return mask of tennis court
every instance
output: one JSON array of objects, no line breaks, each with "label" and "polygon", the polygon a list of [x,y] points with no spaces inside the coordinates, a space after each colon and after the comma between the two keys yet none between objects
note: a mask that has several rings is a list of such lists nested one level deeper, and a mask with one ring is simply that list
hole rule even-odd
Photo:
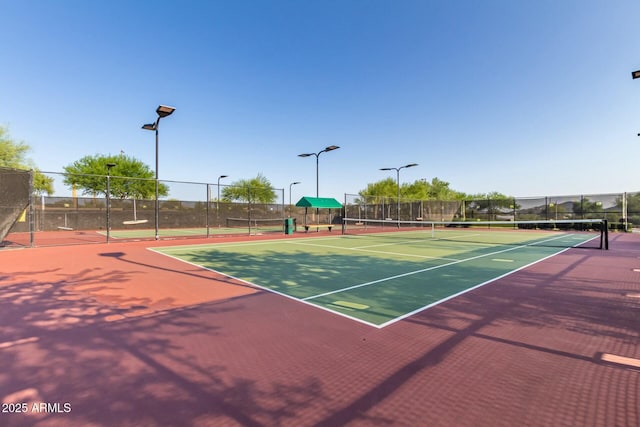
[{"label": "tennis court", "polygon": [[549,231],[513,229],[447,228],[420,227],[408,230],[387,225],[384,233],[372,226],[373,232],[348,234],[329,237],[252,242],[163,247],[150,249],[162,254],[236,278],[248,283],[375,327],[383,327],[432,306],[474,289],[571,248],[583,245],[597,247],[600,234],[596,232]]},{"label": "tennis court", "polygon": [[[638,426],[638,341],[640,236],[636,233],[613,233],[611,250],[599,250],[598,232],[562,230],[467,227],[407,229],[364,223],[347,224],[344,236],[334,232],[271,236],[233,236],[194,240],[148,240],[1,251],[0,317],[4,326],[0,349],[0,359],[9,374],[0,379],[3,403],[33,406],[34,402],[65,402],[73,409],[67,413],[13,413],[1,415],[3,426],[43,425],[54,426],[233,425],[262,426],[411,425],[476,426],[547,425]],[[238,276],[269,291],[265,291],[190,263]],[[434,303],[435,307],[410,315]]]}]

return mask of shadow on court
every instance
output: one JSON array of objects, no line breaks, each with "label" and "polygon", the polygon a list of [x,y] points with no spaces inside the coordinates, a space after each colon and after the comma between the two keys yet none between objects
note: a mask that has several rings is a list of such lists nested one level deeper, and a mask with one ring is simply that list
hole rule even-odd
[{"label": "shadow on court", "polygon": [[[48,413],[36,412],[2,414],[2,426],[49,425],[112,425],[116,426],[165,425],[191,425],[201,418],[208,424],[266,425],[260,419],[275,423],[294,415],[310,401],[320,400],[322,391],[316,378],[307,377],[299,385],[273,381],[266,390],[258,387],[251,376],[244,377],[235,365],[231,371],[227,366],[235,357],[247,364],[259,364],[260,355],[252,345],[264,345],[258,338],[254,343],[234,348],[219,343],[229,340],[228,333],[212,319],[223,316],[242,326],[247,299],[255,298],[258,294],[213,303],[139,316],[134,310],[145,301],[131,300],[127,309],[122,302],[111,306],[99,303],[90,293],[105,290],[112,284],[126,280],[122,273],[96,275],[89,269],[54,281],[38,281],[44,271],[16,272],[23,280],[0,288],[0,319],[3,326],[0,347],[0,361],[6,374],[0,377],[2,403],[28,403],[28,408],[39,407],[39,402],[60,403]],[[83,285],[83,293],[69,289],[78,282]],[[242,327],[230,338],[243,339]],[[265,405],[257,402],[266,398],[271,404]],[[45,272],[56,275],[57,270]],[[64,404],[71,410],[67,413]]]}]

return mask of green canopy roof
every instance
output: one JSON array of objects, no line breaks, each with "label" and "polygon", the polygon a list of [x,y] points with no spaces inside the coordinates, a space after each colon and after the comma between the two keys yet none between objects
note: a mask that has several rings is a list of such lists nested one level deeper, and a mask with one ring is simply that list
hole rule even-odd
[{"label": "green canopy roof", "polygon": [[342,204],[333,198],[324,198],[308,197],[304,196],[296,203],[296,207],[321,208],[337,209],[342,208]]}]

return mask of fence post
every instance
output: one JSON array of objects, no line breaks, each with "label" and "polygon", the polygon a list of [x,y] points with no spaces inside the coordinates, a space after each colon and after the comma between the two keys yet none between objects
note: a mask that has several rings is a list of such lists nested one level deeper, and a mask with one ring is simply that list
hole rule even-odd
[{"label": "fence post", "polygon": [[29,230],[30,240],[29,247],[33,248],[35,245],[34,239],[35,235],[35,219],[33,203],[34,183],[34,171],[30,169],[29,188],[29,203],[28,207],[29,217]]},{"label": "fence post", "polygon": [[628,230],[628,213],[627,196],[627,192],[623,192],[622,203],[622,212],[624,224],[624,231],[627,232]]},{"label": "fence post", "polygon": [[205,210],[206,218],[205,222],[206,226],[206,237],[209,238],[210,236],[210,225],[209,220],[210,200],[210,186],[208,182],[206,185],[206,208]]}]

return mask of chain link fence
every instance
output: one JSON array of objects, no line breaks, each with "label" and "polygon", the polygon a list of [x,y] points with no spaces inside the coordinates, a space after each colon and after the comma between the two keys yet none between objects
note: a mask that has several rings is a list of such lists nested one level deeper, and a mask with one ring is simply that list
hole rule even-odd
[{"label": "chain link fence", "polygon": [[[3,246],[32,246],[109,241],[110,238],[122,240],[154,238],[156,229],[158,238],[185,237],[214,237],[220,235],[270,233],[283,233],[285,217],[293,218],[295,224],[303,224],[306,210],[285,203],[285,189],[271,189],[277,197],[274,203],[256,202],[257,195],[249,191],[242,202],[224,200],[225,190],[234,186],[208,183],[158,180],[159,195],[156,226],[156,201],[154,196],[156,181],[97,175],[87,177],[94,181],[94,187],[103,191],[93,194],[76,190],[65,196],[50,196],[35,193],[33,187],[33,173],[0,167],[0,235]],[[640,227],[640,192],[623,193],[466,200],[417,200],[345,194],[343,211],[331,211],[331,218],[321,219],[330,223],[339,223],[343,217],[355,219],[416,221],[494,221],[607,219],[612,230],[631,231],[634,226]],[[64,181],[65,175],[60,173],[45,173],[57,182]],[[109,198],[105,195],[108,186]],[[320,211],[320,215],[330,215]]]},{"label": "chain link fence", "polygon": [[[0,207],[7,232],[3,235],[2,246],[38,246],[79,243],[104,242],[110,239],[127,240],[156,237],[156,219],[155,178],[147,180],[98,175],[84,176],[86,184],[102,191],[93,194],[88,190],[72,190],[68,196],[35,195],[30,181],[24,188],[16,185],[11,175],[0,172],[0,188],[6,188],[0,194]],[[192,182],[158,180],[159,192],[157,223],[157,234],[160,238],[183,237],[208,237],[214,235],[251,234],[283,232],[284,219],[289,213],[289,208],[284,205],[284,189],[271,188],[276,200],[272,203],[259,202],[258,190],[253,194],[250,188],[244,201],[227,201],[222,196],[226,189],[234,189],[232,185]],[[65,175],[48,172],[44,174],[57,182],[64,181]],[[105,195],[109,187],[109,198]]]},{"label": "chain link fence", "polygon": [[631,231],[634,225],[640,227],[640,192],[628,193],[599,194],[491,199],[492,198],[448,201],[400,199],[389,197],[364,196],[352,194],[345,194],[345,217],[355,219],[363,219],[413,221],[417,220],[432,221],[505,221],[595,219],[607,219],[612,230]]}]

